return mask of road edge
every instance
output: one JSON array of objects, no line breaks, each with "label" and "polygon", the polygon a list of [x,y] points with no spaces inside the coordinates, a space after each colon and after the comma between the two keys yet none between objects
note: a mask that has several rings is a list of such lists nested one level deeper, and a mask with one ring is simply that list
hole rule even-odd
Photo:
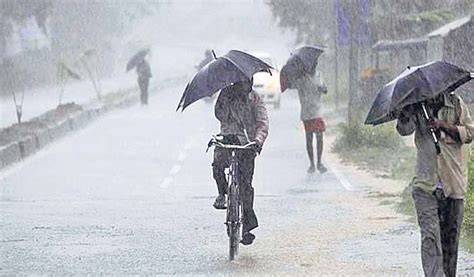
[{"label": "road edge", "polygon": [[[66,119],[58,120],[47,126],[47,128],[33,132],[32,134],[0,147],[0,172],[25,159],[35,154],[41,149],[66,135],[81,129],[105,114],[116,110],[128,108],[139,103],[139,94],[137,93],[138,85],[137,88],[128,88],[124,90],[115,91],[108,94],[101,100],[95,99],[81,106],[81,110],[69,114]],[[184,76],[175,77],[161,80],[159,84],[151,84],[149,91],[151,96],[165,86],[184,80],[188,77]],[[50,111],[48,111],[30,120],[32,121]]]}]

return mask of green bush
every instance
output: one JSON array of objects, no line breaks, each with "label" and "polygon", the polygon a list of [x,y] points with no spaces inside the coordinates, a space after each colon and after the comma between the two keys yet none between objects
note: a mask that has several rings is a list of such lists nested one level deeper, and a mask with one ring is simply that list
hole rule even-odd
[{"label": "green bush", "polygon": [[338,135],[332,150],[337,153],[343,158],[364,166],[371,169],[379,170],[386,173],[388,177],[407,181],[413,177],[414,164],[416,159],[415,149],[405,145],[401,136],[397,133],[393,124],[385,124],[377,126],[364,126],[352,127],[343,123],[338,125]]},{"label": "green bush", "polygon": [[373,148],[398,149],[403,146],[403,141],[400,135],[396,131],[392,124],[384,124],[376,126],[356,126],[352,127],[345,123],[342,123],[338,125],[340,133],[334,146],[335,150],[339,149],[352,149],[367,146]]},{"label": "green bush", "polygon": [[474,159],[471,157],[468,164],[468,186],[467,193],[465,199],[465,210],[464,219],[465,229],[469,231],[469,233],[474,234]]}]

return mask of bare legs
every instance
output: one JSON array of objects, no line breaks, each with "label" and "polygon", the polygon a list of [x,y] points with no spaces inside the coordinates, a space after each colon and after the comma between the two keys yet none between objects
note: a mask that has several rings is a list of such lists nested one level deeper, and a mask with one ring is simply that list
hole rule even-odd
[{"label": "bare legs", "polygon": [[313,143],[313,139],[314,135],[316,136],[316,140],[317,146],[316,144],[317,154],[317,169],[322,173],[326,172],[327,170],[322,163],[323,143],[323,136],[322,132],[308,132],[307,130],[306,135],[306,146],[309,159],[310,163],[310,166],[307,173],[311,173],[315,172],[316,167],[315,166],[314,158]]}]

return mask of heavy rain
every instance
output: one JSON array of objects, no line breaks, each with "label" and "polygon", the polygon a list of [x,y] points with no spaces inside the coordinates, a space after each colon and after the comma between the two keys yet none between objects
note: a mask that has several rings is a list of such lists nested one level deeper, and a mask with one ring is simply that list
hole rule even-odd
[{"label": "heavy rain", "polygon": [[474,0],[53,0],[0,0],[0,275],[181,275],[390,276],[474,276],[474,157],[470,144],[474,137],[474,18]]}]

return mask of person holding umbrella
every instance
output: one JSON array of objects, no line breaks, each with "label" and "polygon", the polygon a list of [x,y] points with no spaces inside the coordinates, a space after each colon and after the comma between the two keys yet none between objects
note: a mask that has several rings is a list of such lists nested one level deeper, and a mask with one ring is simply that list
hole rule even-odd
[{"label": "person holding umbrella", "polygon": [[[254,198],[254,189],[252,185],[256,155],[260,153],[268,134],[269,125],[267,111],[263,102],[256,92],[252,89],[253,83],[253,74],[262,71],[270,73],[270,66],[259,59],[242,51],[230,50],[227,54],[212,61],[204,66],[187,86],[179,103],[178,108],[184,109],[192,103],[200,99],[211,96],[218,91],[221,90],[215,106],[215,115],[220,124],[220,134],[224,136],[224,140],[232,144],[244,145],[250,142],[255,142],[255,149],[238,152],[240,183],[240,195],[242,200],[243,212],[242,244],[247,245],[252,244],[256,236],[250,232],[259,226],[253,206]],[[212,166],[213,176],[217,185],[218,195],[213,205],[217,209],[226,209],[226,197],[228,185],[225,174],[225,169],[230,166],[231,152],[227,149],[215,148]]]},{"label": "person holding umbrella", "polygon": [[138,77],[138,82],[140,90],[140,99],[142,105],[148,105],[148,93],[149,79],[152,77],[150,65],[147,59],[150,53],[149,49],[145,49],[136,53],[130,60],[127,65],[127,71],[129,71],[135,67]]},{"label": "person holding umbrella", "polygon": [[465,194],[467,185],[466,174],[466,166],[463,156],[463,145],[471,142],[474,136],[474,123],[470,115],[469,110],[460,97],[452,92],[457,88],[471,79],[470,73],[449,63],[439,61],[420,66],[409,68],[379,91],[365,123],[375,125],[397,118],[397,130],[403,137],[415,133],[415,143],[417,150],[417,159],[414,178],[411,183],[413,200],[421,233],[421,252],[422,264],[425,276],[456,276],[458,245],[463,216]]},{"label": "person holding umbrella", "polygon": [[[326,128],[325,123],[320,113],[321,99],[321,94],[327,94],[327,88],[320,72],[316,70],[317,62],[319,57],[323,52],[322,48],[305,46],[297,49],[292,55],[282,69],[280,76],[281,88],[283,92],[288,88],[295,88],[298,92],[301,108],[300,117],[303,123],[305,129],[307,154],[308,154],[310,165],[308,169],[308,173],[315,173],[316,167],[321,174],[328,171],[322,162],[323,146],[323,134]],[[316,137],[317,147],[317,163],[315,167],[313,145],[314,137]]]},{"label": "person holding umbrella", "polygon": [[[240,173],[244,214],[242,243],[247,245],[252,243],[256,236],[249,232],[258,226],[257,218],[253,209],[254,191],[252,184],[255,162],[256,153],[260,153],[267,136],[269,127],[267,111],[263,102],[256,92],[252,89],[253,83],[252,79],[236,83],[229,87],[223,89],[218,98],[215,107],[215,115],[220,123],[220,133],[228,140],[238,144],[243,145],[251,141],[257,142],[254,150],[250,150],[238,153],[240,162]],[[225,175],[225,169],[230,165],[231,153],[228,149],[215,148],[214,153],[214,159],[212,164],[213,172],[213,176],[216,182],[219,194],[216,199],[213,205],[216,209],[225,209],[228,184]]]}]

